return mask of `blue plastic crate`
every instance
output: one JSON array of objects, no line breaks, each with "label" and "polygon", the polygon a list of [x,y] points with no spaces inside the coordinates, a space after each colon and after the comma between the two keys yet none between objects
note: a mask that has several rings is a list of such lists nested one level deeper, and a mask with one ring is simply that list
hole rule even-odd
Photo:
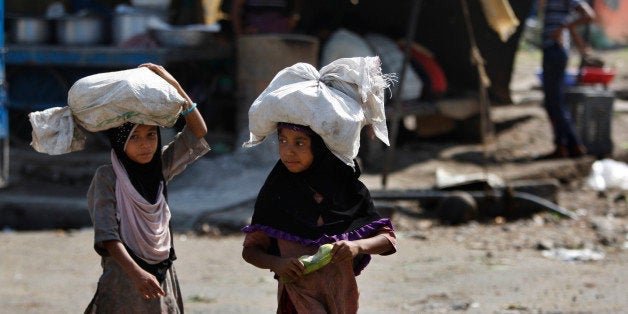
[{"label": "blue plastic crate", "polygon": [[[572,87],[578,85],[578,70],[568,69],[565,74],[565,78],[564,80],[565,86],[570,87]],[[543,72],[541,69],[537,69],[536,74],[537,77],[540,83],[543,84]]]}]

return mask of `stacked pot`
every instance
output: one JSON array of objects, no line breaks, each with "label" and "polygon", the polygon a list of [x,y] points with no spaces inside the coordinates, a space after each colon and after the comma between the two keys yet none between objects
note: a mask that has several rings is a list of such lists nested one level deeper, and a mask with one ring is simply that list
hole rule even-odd
[{"label": "stacked pot", "polygon": [[[47,16],[7,15],[9,41],[18,44],[46,44],[57,43],[61,45],[76,46],[85,46],[106,44],[112,41],[115,46],[120,44],[134,36],[147,32],[149,23],[154,22],[166,22],[170,0],[132,0],[133,6],[120,5],[114,10],[113,17],[110,23],[105,15],[95,13],[85,10],[72,14],[66,14],[64,8],[49,7]],[[49,13],[54,10],[54,14]]]},{"label": "stacked pot", "polygon": [[76,14],[74,15],[66,15],[56,18],[49,18],[41,16],[8,16],[10,41],[19,44],[48,44],[54,42],[64,45],[95,45],[104,43],[106,38],[106,19],[102,16],[91,14]]}]

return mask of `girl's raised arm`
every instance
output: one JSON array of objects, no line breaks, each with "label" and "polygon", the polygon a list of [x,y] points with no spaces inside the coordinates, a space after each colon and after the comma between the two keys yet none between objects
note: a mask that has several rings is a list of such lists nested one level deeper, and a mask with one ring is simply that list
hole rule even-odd
[{"label": "girl's raised arm", "polygon": [[207,134],[207,128],[203,118],[197,108],[195,103],[194,103],[183,89],[179,83],[163,66],[150,63],[144,63],[139,66],[148,68],[163,78],[169,83],[176,88],[180,95],[186,99],[186,103],[183,105],[182,114],[186,121],[186,125],[199,139],[203,137]]}]

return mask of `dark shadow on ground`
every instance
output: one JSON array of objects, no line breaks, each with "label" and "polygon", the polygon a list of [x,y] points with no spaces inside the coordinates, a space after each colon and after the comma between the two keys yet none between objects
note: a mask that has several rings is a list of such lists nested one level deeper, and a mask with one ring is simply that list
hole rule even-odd
[{"label": "dark shadow on ground", "polygon": [[[472,129],[478,123],[471,118],[464,126],[448,133],[428,138],[419,137],[416,133],[401,126],[399,132],[393,161],[388,166],[388,172],[398,171],[418,162],[424,162],[438,157],[442,151],[464,144],[480,144],[479,136],[473,136],[464,130]],[[390,148],[380,142],[363,140],[359,155],[363,173],[379,173],[383,171]],[[481,150],[475,150],[455,154],[450,158],[456,161],[481,165],[498,163],[492,156],[485,157]],[[520,124],[528,121],[534,117],[530,114],[494,124],[496,136]],[[508,160],[508,162],[530,162],[532,158],[525,158],[520,160]],[[378,146],[373,149],[373,145]]]}]

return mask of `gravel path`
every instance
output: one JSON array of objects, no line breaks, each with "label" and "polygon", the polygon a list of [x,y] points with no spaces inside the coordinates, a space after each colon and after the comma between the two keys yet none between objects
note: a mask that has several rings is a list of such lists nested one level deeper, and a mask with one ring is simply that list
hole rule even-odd
[{"label": "gravel path", "polygon": [[[539,250],[513,245],[523,233],[543,230],[543,226],[530,222],[511,225],[489,227],[473,224],[462,227],[433,227],[424,231],[399,233],[399,253],[386,257],[375,256],[372,263],[358,278],[361,294],[361,313],[443,313],[457,311],[469,313],[627,313],[628,300],[625,296],[628,286],[626,275],[628,255],[626,250],[609,251],[601,262],[566,262],[544,257]],[[99,260],[90,249],[92,234],[90,230],[68,232],[25,232],[0,234],[1,247],[3,251],[0,294],[0,307],[4,313],[79,313],[85,308],[94,293],[99,272]],[[272,313],[275,308],[275,283],[270,272],[257,269],[243,262],[240,256],[242,236],[206,237],[179,234],[176,239],[179,258],[176,263],[188,313]]]}]

